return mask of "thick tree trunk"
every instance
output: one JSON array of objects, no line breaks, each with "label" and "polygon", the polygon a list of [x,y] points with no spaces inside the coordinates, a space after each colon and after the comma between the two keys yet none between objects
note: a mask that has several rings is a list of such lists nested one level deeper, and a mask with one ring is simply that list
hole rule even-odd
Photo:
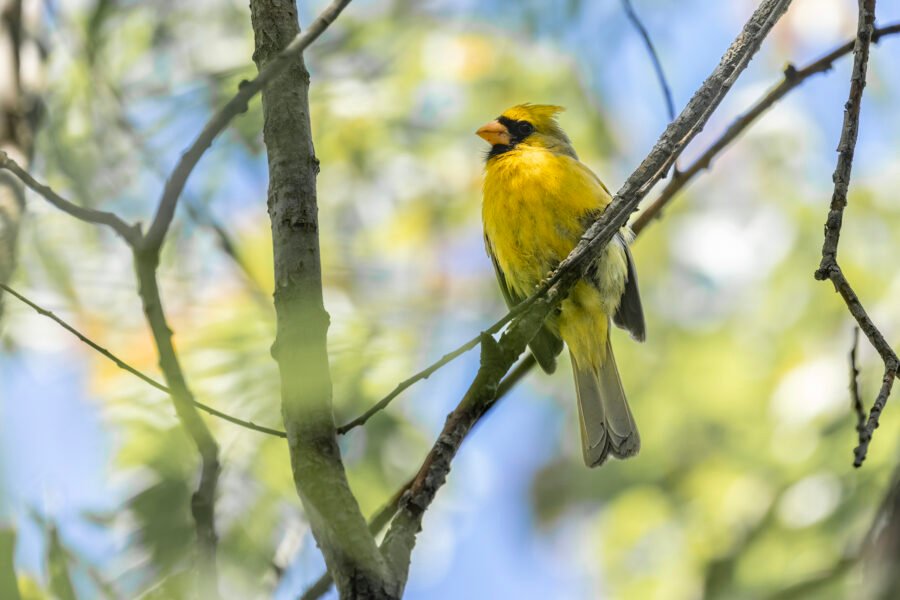
[{"label": "thick tree trunk", "polygon": [[[316,181],[318,166],[312,142],[308,100],[309,74],[300,56],[263,90],[264,138],[268,154],[269,175],[268,206],[272,229],[275,275],[274,299],[277,317],[277,334],[272,353],[280,368],[283,410],[295,483],[314,535],[343,598],[389,598],[399,596],[386,564],[377,547],[348,484],[336,438],[332,406],[332,388],[327,351],[328,316],[323,302],[317,216]],[[251,0],[251,12],[256,44],[254,60],[260,70],[300,33],[294,0]]]}]

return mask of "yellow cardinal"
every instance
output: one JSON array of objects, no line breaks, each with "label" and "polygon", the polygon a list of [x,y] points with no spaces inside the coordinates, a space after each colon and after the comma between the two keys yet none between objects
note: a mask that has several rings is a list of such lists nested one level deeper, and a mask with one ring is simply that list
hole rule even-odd
[{"label": "yellow cardinal", "polygon": [[[611,201],[611,195],[599,178],[579,161],[570,141],[555,119],[562,106],[524,104],[507,109],[501,116],[479,129],[477,134],[492,145],[486,160],[483,202],[484,237],[505,301],[510,307],[527,298],[552,269],[573,249],[588,226],[602,213]],[[609,339],[609,319],[640,341],[645,340],[645,324],[632,257],[627,247],[631,231],[624,229],[615,236],[581,282],[576,285],[555,314],[550,316],[529,347],[544,371],[553,372],[564,341],[569,348],[574,370],[584,459],[589,468],[601,465],[609,455],[622,459],[635,455],[641,447],[638,432],[624,393]]]}]

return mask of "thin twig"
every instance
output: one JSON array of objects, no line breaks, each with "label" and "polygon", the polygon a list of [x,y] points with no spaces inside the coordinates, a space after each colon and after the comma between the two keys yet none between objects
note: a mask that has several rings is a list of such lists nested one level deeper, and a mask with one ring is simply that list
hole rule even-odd
[{"label": "thin twig", "polygon": [[83,207],[73,203],[58,194],[48,186],[37,181],[13,159],[4,151],[0,150],[0,169],[5,169],[11,172],[17,177],[28,187],[40,195],[56,208],[84,222],[110,227],[133,247],[140,239],[140,230],[138,226],[129,224],[113,213]]},{"label": "thin twig", "polygon": [[515,317],[522,313],[536,299],[532,297],[516,306],[500,319],[479,334],[439,359],[424,369],[398,384],[391,392],[359,416],[336,429],[338,434],[344,434],[356,427],[363,425],[374,415],[385,408],[398,396],[404,391],[419,381],[426,379],[442,367],[480,344],[485,335],[491,335],[498,332]]},{"label": "thin twig", "polygon": [[670,121],[675,119],[675,110],[673,98],[671,91],[657,52],[650,36],[646,28],[638,16],[630,0],[622,0],[624,10],[629,20],[637,30],[642,39],[650,57],[660,86],[663,93],[668,115]]},{"label": "thin twig", "polygon": [[293,41],[263,68],[253,80],[242,83],[234,97],[209,120],[197,138],[184,153],[167,181],[158,206],[157,212],[144,240],[145,247],[149,250],[159,250],[173,217],[178,199],[192,171],[217,136],[226,128],[233,118],[247,110],[249,100],[262,90],[264,86],[285,69],[297,55],[301,53],[327,29],[348,4],[352,0],[334,0],[315,20],[307,29],[295,37]]},{"label": "thin twig", "polygon": [[[76,329],[53,312],[42,307],[14,289],[5,284],[0,283],[0,288],[30,307],[39,314],[52,320],[72,334],[82,342],[108,359],[118,367],[128,372],[158,390],[168,395],[172,394],[171,390],[166,386],[132,366]],[[242,427],[281,438],[286,438],[285,432],[258,425],[250,421],[243,420],[218,410],[200,402],[193,400],[194,406],[212,415]]]},{"label": "thin twig", "polygon": [[[663,93],[669,121],[675,120],[675,110],[673,98],[666,76],[657,52],[648,31],[637,14],[630,0],[622,0],[623,7],[626,15],[642,39],[649,55],[660,87]],[[679,170],[676,163],[673,163],[673,175],[677,177]]]}]

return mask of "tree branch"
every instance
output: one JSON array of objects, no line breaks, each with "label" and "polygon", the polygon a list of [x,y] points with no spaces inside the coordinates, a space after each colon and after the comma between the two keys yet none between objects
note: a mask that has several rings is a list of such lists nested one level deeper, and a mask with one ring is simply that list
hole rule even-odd
[{"label": "tree branch", "polygon": [[[200,484],[192,499],[192,512],[198,533],[201,597],[210,598],[218,597],[215,552],[217,541],[214,524],[214,500],[219,473],[218,444],[197,411],[194,398],[187,385],[171,339],[172,334],[163,311],[156,275],[160,252],[173,217],[178,199],[191,172],[214,139],[236,115],[245,111],[249,100],[290,66],[299,62],[294,59],[333,22],[350,0],[334,0],[304,34],[297,33],[281,50],[266,57],[266,64],[255,79],[242,85],[236,95],[210,119],[197,138],[182,156],[166,183],[153,221],[146,235],[141,235],[140,228],[129,225],[111,213],[84,208],[67,201],[48,187],[41,185],[4,152],[0,153],[0,168],[10,171],[59,209],[83,221],[110,227],[126,240],[133,250],[135,267],[143,308],[157,348],[160,367],[165,377],[180,421],[198,448],[202,460]],[[369,542],[371,556],[382,561],[372,538],[367,539],[345,539],[340,560],[359,555],[357,542]],[[295,441],[301,438],[307,449],[315,448],[319,440],[305,436],[301,426],[294,434]],[[355,501],[344,480],[345,494],[355,506]],[[334,424],[329,412],[330,436],[334,439]],[[280,293],[276,289],[276,309]],[[340,511],[342,506],[333,506],[333,510]],[[361,515],[358,520],[364,525]]]},{"label": "tree branch", "polygon": [[394,570],[405,584],[411,554],[424,512],[445,480],[452,460],[462,441],[483,412],[494,400],[500,379],[507,372],[553,308],[581,277],[584,270],[627,220],[640,201],[677,157],[685,146],[702,128],[757,50],[768,33],[790,4],[790,0],[763,0],[713,72],[696,92],[680,115],[669,125],[647,157],[623,185],[599,219],[590,227],[576,247],[538,291],[529,310],[511,324],[498,343],[487,335],[482,343],[481,365],[475,379],[458,407],[449,415],[443,431],[425,461],[412,487],[402,500],[400,508],[382,545],[382,550]]},{"label": "tree branch", "polygon": [[136,247],[134,254],[135,265],[141,301],[157,350],[160,368],[167,382],[176,412],[181,423],[195,444],[201,456],[201,475],[199,485],[191,500],[191,512],[196,525],[199,548],[199,573],[201,598],[218,598],[216,559],[217,536],[215,529],[215,497],[220,468],[217,442],[196,409],[194,397],[187,384],[178,358],[172,342],[172,332],[167,322],[163,308],[156,275],[159,258],[158,249],[149,253]]},{"label": "tree branch", "polygon": [[214,525],[214,501],[219,472],[218,445],[197,411],[197,404],[187,385],[171,339],[172,334],[164,315],[155,272],[159,263],[159,246],[146,248],[139,228],[127,224],[114,214],[80,207],[64,199],[47,186],[39,183],[4,153],[0,153],[0,167],[10,170],[27,185],[61,210],[74,217],[89,223],[110,227],[122,236],[132,249],[140,296],[157,351],[160,367],[168,384],[168,392],[172,397],[175,410],[180,422],[197,447],[201,456],[201,475],[199,487],[192,498],[192,512],[197,530],[199,551],[199,575],[201,594],[205,599],[218,597],[215,553],[217,540]]},{"label": "tree branch", "polygon": [[247,110],[248,101],[292,64],[294,59],[298,56],[330,26],[351,0],[334,0],[331,4],[321,13],[305,32],[299,33],[276,55],[269,57],[265,68],[260,70],[256,78],[241,85],[236,95],[209,120],[200,134],[182,156],[166,183],[152,224],[147,233],[144,243],[148,250],[159,249],[174,215],[178,199],[192,171],[212,142],[228,125],[233,118]]},{"label": "tree branch", "polygon": [[[108,359],[118,367],[130,373],[154,388],[172,396],[172,391],[168,387],[130,365],[108,350],[92,340],[52,312],[42,307],[7,285],[0,283],[0,288],[30,307],[39,314],[52,320],[76,337],[82,342]],[[218,410],[200,402],[193,400],[194,406],[212,415],[245,428],[278,437],[286,438],[285,432],[258,425],[250,421],[243,420]]]},{"label": "tree branch", "polygon": [[46,199],[51,205],[75,218],[88,223],[106,226],[111,228],[133,247],[140,239],[140,231],[138,226],[128,224],[116,215],[112,213],[79,206],[67,200],[59,195],[48,186],[37,181],[33,177],[5,152],[0,149],[0,168],[10,171],[28,187]]},{"label": "tree branch", "polygon": [[893,381],[900,369],[900,360],[866,312],[862,304],[842,271],[837,260],[837,253],[844,211],[846,207],[854,155],[858,137],[861,106],[865,86],[870,46],[875,36],[875,0],[859,0],[857,35],[853,46],[854,62],[851,72],[849,95],[845,108],[843,125],[838,148],[838,159],[833,175],[834,188],[826,221],[821,262],[814,275],[817,280],[830,280],[872,345],[878,352],[884,363],[884,374],[883,383],[870,413],[865,427],[859,430],[859,443],[854,452],[854,466],[858,468],[864,462],[874,431],[878,426],[879,418],[892,389]]},{"label": "tree branch", "polygon": [[630,0],[622,0],[623,5],[626,15],[641,37],[650,57],[659,84],[663,93],[668,115],[670,121],[675,119],[675,111],[672,93],[657,53],[651,38],[647,30],[638,16]]},{"label": "tree branch", "polygon": [[519,304],[485,330],[465,343],[442,357],[424,369],[398,384],[392,391],[358,417],[337,428],[337,433],[342,435],[356,427],[363,425],[373,416],[385,408],[398,396],[404,391],[419,381],[427,379],[435,372],[458,357],[479,345],[486,335],[492,335],[498,332],[509,322],[529,307],[533,298]]},{"label": "tree branch", "polygon": [[[28,89],[22,70],[22,53],[35,43],[29,34],[25,21],[25,8],[22,0],[0,1],[0,152],[10,152],[27,166],[33,154],[35,134],[41,114],[34,89]],[[16,266],[20,227],[25,207],[24,186],[15,178],[0,171],[0,282],[5,283],[10,280]],[[0,319],[3,313],[2,297],[0,297]]]},{"label": "tree branch", "polygon": [[859,122],[862,99],[865,86],[870,44],[874,31],[875,9],[876,0],[859,0],[859,14],[857,35],[854,47],[854,62],[851,74],[849,97],[845,107],[843,127],[838,147],[838,159],[833,176],[834,186],[828,217],[825,226],[825,238],[822,250],[822,259],[816,274],[816,279],[823,280],[828,278],[830,268],[836,265],[837,250],[842,223],[843,211],[847,204],[847,198],[856,143],[858,138]]}]

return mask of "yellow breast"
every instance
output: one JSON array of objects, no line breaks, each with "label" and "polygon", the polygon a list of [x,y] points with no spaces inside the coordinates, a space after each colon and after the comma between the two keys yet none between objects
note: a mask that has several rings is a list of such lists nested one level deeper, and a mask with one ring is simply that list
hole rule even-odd
[{"label": "yellow breast", "polygon": [[[483,218],[486,238],[509,287],[517,296],[528,297],[546,276],[576,245],[587,226],[611,201],[609,193],[596,176],[576,159],[539,148],[521,146],[493,158],[487,163],[484,187]],[[561,306],[561,315],[548,319],[547,326],[562,337],[581,364],[589,364],[597,368],[604,362],[609,317],[617,307],[624,287],[626,268],[624,249],[617,243],[610,243],[597,262],[591,281],[578,283]]]},{"label": "yellow breast", "polygon": [[487,164],[484,187],[483,218],[485,230],[499,265],[512,291],[527,297],[553,267],[574,248],[590,219],[591,213],[604,208],[610,201],[609,195],[595,176],[576,159],[540,148],[520,147],[491,159]]}]

